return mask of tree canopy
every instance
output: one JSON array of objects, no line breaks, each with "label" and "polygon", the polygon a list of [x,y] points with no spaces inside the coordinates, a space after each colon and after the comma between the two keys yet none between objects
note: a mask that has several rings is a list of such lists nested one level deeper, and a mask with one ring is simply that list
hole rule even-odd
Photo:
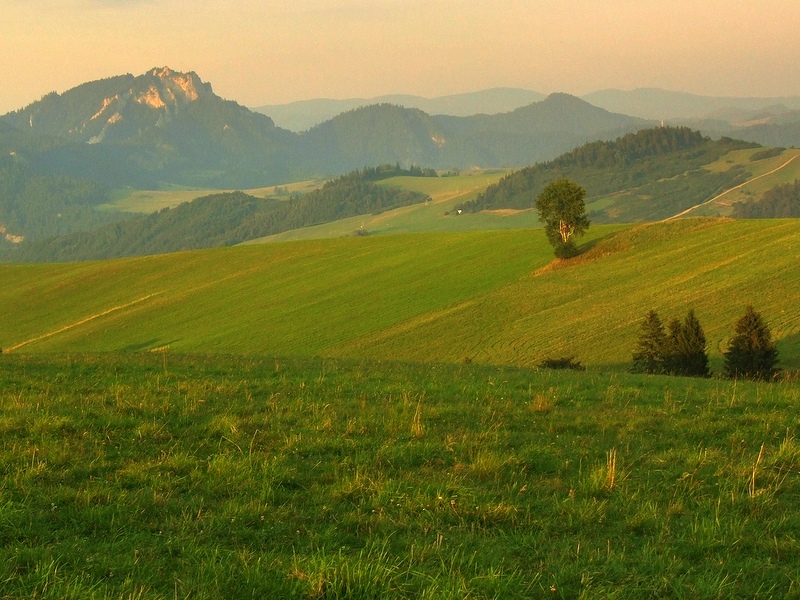
[{"label": "tree canopy", "polygon": [[536,207],[548,238],[555,249],[556,256],[563,258],[575,255],[577,250],[572,239],[574,235],[580,236],[588,229],[590,222],[586,214],[585,201],[586,191],[583,187],[568,179],[561,178],[546,186],[536,199]]}]

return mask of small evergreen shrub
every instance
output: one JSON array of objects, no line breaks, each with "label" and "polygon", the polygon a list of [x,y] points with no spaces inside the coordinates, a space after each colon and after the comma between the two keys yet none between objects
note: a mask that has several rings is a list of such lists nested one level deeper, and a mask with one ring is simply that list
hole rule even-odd
[{"label": "small evergreen shrub", "polygon": [[537,366],[541,368],[554,369],[566,369],[582,371],[586,368],[573,357],[562,357],[554,358],[548,357],[539,362]]}]

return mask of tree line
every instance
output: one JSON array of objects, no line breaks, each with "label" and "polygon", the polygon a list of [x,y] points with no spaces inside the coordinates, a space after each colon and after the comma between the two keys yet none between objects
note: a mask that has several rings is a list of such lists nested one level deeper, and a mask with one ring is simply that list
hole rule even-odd
[{"label": "tree line", "polygon": [[364,214],[372,214],[429,200],[427,195],[366,181],[362,171],[356,171],[327,182],[323,187],[304,195],[293,195],[287,201],[257,198],[242,192],[221,193],[203,197],[176,207],[105,226],[95,230],[24,244],[8,255],[12,260],[35,262],[92,260],[233,245],[251,239]]},{"label": "tree line", "polygon": [[97,211],[94,207],[109,201],[108,189],[92,181],[77,179],[65,176],[37,174],[14,156],[10,155],[0,158],[0,225],[10,233],[29,239],[38,239],[85,230],[125,218],[121,215]]},{"label": "tree line", "polygon": [[754,202],[738,202],[733,205],[732,217],[737,218],[757,219],[762,218],[795,218],[800,217],[800,181],[794,180],[796,182],[777,186],[764,192],[760,201]]},{"label": "tree line", "polygon": [[[706,377],[710,375],[706,350],[706,338],[701,325],[693,310],[689,311],[683,321],[676,318],[670,319],[665,327],[657,313],[651,309],[643,320],[639,337],[633,355],[632,371],[640,373]],[[724,354],[724,376],[735,379],[772,380],[778,375],[778,352],[771,338],[771,332],[761,316],[749,305],[744,314],[734,325],[734,333]]]}]

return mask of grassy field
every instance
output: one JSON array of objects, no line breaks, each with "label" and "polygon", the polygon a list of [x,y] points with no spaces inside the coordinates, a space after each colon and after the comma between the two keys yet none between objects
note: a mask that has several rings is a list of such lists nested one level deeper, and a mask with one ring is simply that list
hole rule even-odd
[{"label": "grassy field", "polygon": [[[470,199],[489,185],[499,180],[508,170],[504,169],[488,170],[475,169],[463,171],[460,175],[436,178],[396,177],[381,181],[382,185],[398,186],[403,188],[428,194],[437,206],[437,213],[446,210],[455,203]],[[176,206],[204,196],[233,190],[174,188],[176,189],[152,190],[120,189],[113,192],[111,202],[100,207],[101,210],[135,213],[149,213]],[[319,188],[324,184],[325,180],[308,180],[252,189],[242,190],[246,193],[259,198],[284,199],[295,193],[304,194]],[[350,234],[353,230],[345,228],[342,235]]]},{"label": "grassy field", "polygon": [[[356,237],[254,245],[93,263],[0,265],[0,470],[0,598],[289,598],[328,599],[427,598],[774,598],[800,595],[800,390],[796,375],[770,384],[627,374],[641,318],[653,308],[666,320],[695,309],[707,334],[713,369],[717,372],[734,323],[751,302],[773,329],[784,370],[800,370],[800,221],[685,219],[648,225],[591,227],[581,258],[556,263],[540,229]],[[572,355],[589,367],[583,373],[536,369],[542,358]]]},{"label": "grassy field", "polygon": [[506,213],[456,214],[452,212],[454,205],[473,199],[478,194],[507,174],[508,170],[470,170],[459,175],[438,178],[396,177],[380,181],[379,185],[392,186],[426,194],[432,198],[430,202],[404,207],[374,215],[364,215],[315,226],[290,231],[244,242],[248,244],[268,242],[334,238],[350,236],[357,232],[372,235],[407,233],[472,231],[538,227],[539,223],[535,211],[510,211]]},{"label": "grassy field", "polygon": [[626,369],[642,317],[653,308],[665,319],[683,316],[694,307],[706,332],[713,369],[718,370],[734,323],[751,302],[771,328],[786,368],[800,369],[800,316],[795,293],[800,287],[800,223],[792,220],[748,221],[690,219],[635,227],[591,227],[585,256],[566,263],[552,263],[552,250],[540,231],[522,230],[355,238],[258,245],[103,262],[62,265],[1,265],[0,313],[9,315],[0,331],[0,346],[7,352],[105,352],[150,350],[167,347],[176,352],[263,354],[458,363],[466,360],[485,364],[531,366],[548,356],[574,355],[587,366]]},{"label": "grassy field", "polygon": [[159,353],[91,356],[0,355],[0,598],[370,598],[768,598],[797,596],[800,583],[800,441],[800,391],[795,383],[767,384],[637,376],[602,371],[571,373],[464,365],[418,365],[313,359],[193,357]]},{"label": "grassy field", "polygon": [[[150,213],[159,211],[165,208],[172,208],[186,202],[190,202],[201,197],[234,190],[202,189],[182,189],[148,190],[121,189],[113,191],[110,203],[99,206],[100,210],[117,212],[136,213]],[[282,199],[293,193],[306,193],[322,186],[325,181],[302,181],[266,187],[244,190],[248,194],[260,198]]]}]

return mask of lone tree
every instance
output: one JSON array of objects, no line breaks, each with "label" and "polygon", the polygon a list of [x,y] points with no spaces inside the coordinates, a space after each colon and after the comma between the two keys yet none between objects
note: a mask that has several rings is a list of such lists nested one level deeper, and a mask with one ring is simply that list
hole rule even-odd
[{"label": "lone tree", "polygon": [[664,328],[656,311],[650,310],[642,323],[640,336],[633,354],[633,372],[641,373],[656,374],[665,372],[665,364],[664,355],[666,343],[666,336]]},{"label": "lone tree", "polygon": [[778,357],[777,349],[771,339],[770,331],[759,313],[755,312],[752,306],[748,306],[745,313],[735,324],[734,334],[724,355],[725,359],[724,372],[727,377],[766,380],[774,378],[778,371],[777,367]]},{"label": "lone tree", "polygon": [[572,239],[574,235],[580,236],[588,229],[590,222],[586,214],[585,205],[586,189],[574,182],[565,178],[561,178],[547,185],[537,198],[535,206],[539,214],[540,221],[545,224],[545,231],[550,242],[554,246],[555,254],[558,258],[568,258],[576,255],[578,251]]}]

